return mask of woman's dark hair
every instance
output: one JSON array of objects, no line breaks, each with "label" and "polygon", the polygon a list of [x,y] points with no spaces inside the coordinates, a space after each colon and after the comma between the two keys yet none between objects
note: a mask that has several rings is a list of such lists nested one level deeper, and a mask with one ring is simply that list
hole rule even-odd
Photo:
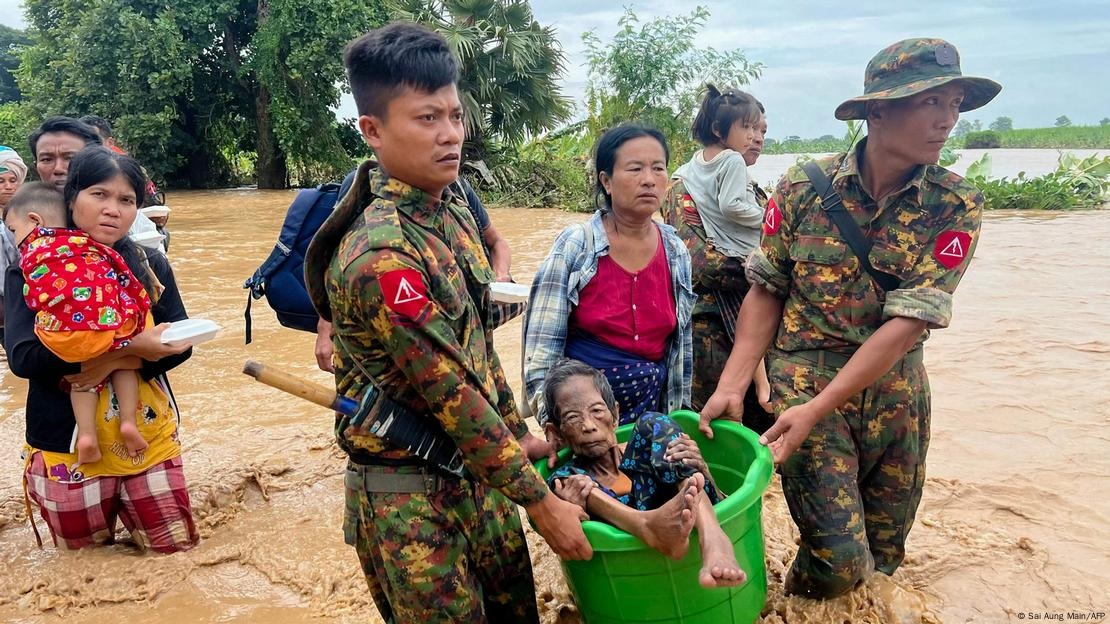
[{"label": "woman's dark hair", "polygon": [[741,121],[751,125],[757,124],[764,110],[762,104],[748,93],[730,88],[720,91],[712,84],[707,84],[706,93],[692,127],[692,137],[706,147],[722,143],[727,140],[728,134],[735,122]]},{"label": "woman's dark hair", "polygon": [[[91,186],[105,182],[121,174],[135,192],[137,209],[142,204],[146,183],[146,177],[139,163],[129,156],[116,153],[100,145],[90,145],[78,152],[69,164],[67,181],[63,189],[63,193],[69,225],[75,227],[73,220],[73,207],[78,194]],[[145,255],[138,245],[126,235],[112,246],[124,259],[129,269],[143,284],[152,300],[156,297],[156,287],[155,278],[145,261]]]},{"label": "woman's dark hair", "polygon": [[617,406],[615,396],[608,381],[600,371],[579,360],[564,358],[555,362],[547,371],[544,381],[544,405],[548,421],[557,427],[561,425],[561,414],[557,408],[555,397],[560,387],[572,378],[582,376],[590,378],[611,412],[616,412]]},{"label": "woman's dark hair", "polygon": [[634,123],[626,123],[607,130],[598,141],[594,153],[594,179],[595,183],[594,202],[596,207],[604,211],[611,210],[611,196],[605,189],[601,181],[600,175],[603,171],[611,178],[613,174],[618,150],[625,143],[636,138],[649,137],[656,139],[663,148],[665,162],[669,164],[669,148],[665,137],[661,131],[655,128]]},{"label": "woman's dark hair", "polygon": [[459,64],[443,36],[423,26],[407,22],[395,22],[374,30],[348,43],[344,53],[344,63],[357,109],[360,115],[371,115],[384,118],[390,101],[404,88],[408,87],[430,93],[459,81]]},{"label": "woman's dark hair", "polygon": [[67,133],[82,139],[86,146],[94,144],[99,145],[103,143],[96,129],[89,125],[71,117],[55,116],[45,120],[28,138],[29,145],[33,159],[37,159],[37,143],[45,133]]}]

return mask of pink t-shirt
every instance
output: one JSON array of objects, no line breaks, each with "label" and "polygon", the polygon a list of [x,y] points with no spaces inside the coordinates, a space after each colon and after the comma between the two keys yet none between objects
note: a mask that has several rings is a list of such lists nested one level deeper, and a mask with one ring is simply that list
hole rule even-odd
[{"label": "pink t-shirt", "polygon": [[600,259],[596,275],[579,294],[579,304],[571,313],[569,328],[586,332],[608,345],[652,361],[661,360],[666,354],[669,341],[677,325],[677,319],[672,280],[661,236],[656,253],[647,266],[638,272],[628,272],[607,255]]}]

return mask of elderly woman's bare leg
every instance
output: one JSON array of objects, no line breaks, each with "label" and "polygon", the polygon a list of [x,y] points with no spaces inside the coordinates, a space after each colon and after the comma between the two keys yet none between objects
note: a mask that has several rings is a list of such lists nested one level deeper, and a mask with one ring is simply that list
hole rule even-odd
[{"label": "elderly woman's bare leg", "polygon": [[696,513],[695,526],[698,532],[702,563],[698,582],[706,588],[735,586],[744,583],[747,577],[736,561],[733,544],[721,528],[713,509],[707,498],[703,497],[699,503]]}]

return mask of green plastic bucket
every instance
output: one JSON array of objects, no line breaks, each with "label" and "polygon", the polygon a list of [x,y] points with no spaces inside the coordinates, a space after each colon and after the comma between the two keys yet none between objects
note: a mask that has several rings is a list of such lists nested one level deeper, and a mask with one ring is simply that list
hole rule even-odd
[{"label": "green plastic bucket", "polygon": [[[698,414],[682,409],[670,414],[699,446],[718,487],[727,497],[714,508],[724,532],[732,541],[738,563],[748,576],[745,584],[730,588],[706,589],[697,584],[701,560],[696,531],[692,532],[688,554],[680,562],[668,559],[633,536],[611,525],[595,521],[586,521],[582,527],[595,553],[590,561],[562,561],[562,567],[583,619],[588,624],[646,623],[721,624],[749,624],[758,618],[765,603],[767,587],[761,514],[761,497],[771,478],[773,461],[767,448],[759,444],[757,434],[737,423],[717,420],[712,423],[715,439],[709,440],[698,429]],[[617,428],[617,439],[623,443],[631,434],[633,424]],[[549,474],[544,460],[536,464],[545,480]],[[565,460],[568,452],[564,450],[559,457]]]}]

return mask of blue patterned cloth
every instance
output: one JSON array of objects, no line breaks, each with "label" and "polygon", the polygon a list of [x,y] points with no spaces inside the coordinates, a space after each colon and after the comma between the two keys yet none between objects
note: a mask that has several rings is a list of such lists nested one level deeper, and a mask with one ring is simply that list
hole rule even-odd
[{"label": "blue patterned cloth", "polygon": [[[676,494],[677,484],[697,472],[693,467],[679,462],[668,461],[663,459],[668,445],[683,433],[676,422],[668,416],[654,412],[648,412],[637,419],[632,435],[626,445],[619,468],[631,481],[632,487],[628,494],[618,496],[614,491],[598,483],[599,489],[624,504],[641,511],[656,509]],[[553,487],[556,480],[579,474],[588,476],[596,482],[594,476],[581,467],[577,457],[558,467],[548,479],[549,486]],[[712,504],[718,504],[720,497],[706,474],[706,481],[704,490]]]},{"label": "blue patterned cloth", "polygon": [[652,362],[605,344],[594,337],[577,331],[566,344],[566,356],[581,361],[597,369],[604,374],[614,393],[619,409],[620,425],[635,422],[642,414],[660,410],[662,389],[667,376],[667,368],[663,362]]}]

